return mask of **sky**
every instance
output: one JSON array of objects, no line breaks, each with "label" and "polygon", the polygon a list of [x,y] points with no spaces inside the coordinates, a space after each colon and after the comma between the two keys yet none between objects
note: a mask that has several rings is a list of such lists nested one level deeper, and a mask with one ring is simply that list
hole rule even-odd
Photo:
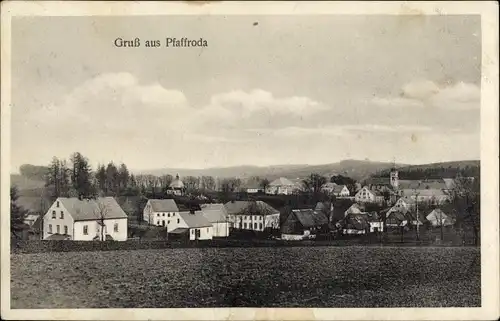
[{"label": "sky", "polygon": [[[12,67],[11,170],[16,173],[21,164],[46,165],[54,156],[65,158],[77,150],[90,159],[92,165],[111,161],[126,163],[129,168],[140,170],[163,168],[202,168],[244,165],[309,164],[333,163],[345,159],[365,159],[414,164],[480,158],[481,29],[479,16],[424,16],[414,17],[359,15],[279,16],[26,17],[14,18],[12,24]],[[205,39],[209,46],[201,48],[116,48],[113,41],[119,37],[126,40],[161,40],[163,45],[166,37]]]}]

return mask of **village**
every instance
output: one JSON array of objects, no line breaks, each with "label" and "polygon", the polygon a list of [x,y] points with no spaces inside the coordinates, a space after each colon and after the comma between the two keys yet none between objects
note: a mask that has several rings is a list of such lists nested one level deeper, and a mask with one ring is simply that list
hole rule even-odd
[{"label": "village", "polygon": [[441,243],[458,239],[458,243],[466,243],[466,231],[471,224],[467,207],[457,207],[455,199],[467,191],[466,187],[473,181],[474,177],[463,177],[426,180],[399,180],[398,170],[394,166],[387,177],[377,177],[347,185],[331,182],[314,173],[307,179],[292,179],[280,177],[270,182],[266,180],[249,180],[238,188],[227,191],[225,200],[192,193],[178,174],[159,196],[143,199],[138,209],[130,204],[129,198],[106,196],[90,198],[81,197],[57,197],[44,213],[29,209],[33,204],[24,205],[21,197],[20,206],[28,209],[24,221],[29,238],[47,241],[128,241],[145,239],[193,242],[222,239],[266,239],[290,241],[330,240],[361,237],[369,237],[380,242],[391,240],[403,241],[410,233],[418,241],[425,232],[433,233],[433,241]]}]

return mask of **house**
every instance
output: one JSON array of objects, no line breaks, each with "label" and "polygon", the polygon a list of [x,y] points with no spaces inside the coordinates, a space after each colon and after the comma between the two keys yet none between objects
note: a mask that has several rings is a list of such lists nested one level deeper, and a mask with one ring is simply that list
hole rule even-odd
[{"label": "house", "polygon": [[334,206],[333,202],[317,202],[316,206],[314,210],[322,213],[328,219],[329,223],[333,223],[334,217]]},{"label": "house", "polygon": [[357,203],[353,203],[344,213],[344,217],[345,217],[350,214],[363,214],[364,212],[364,207],[361,205]]},{"label": "house", "polygon": [[433,227],[446,226],[450,226],[454,224],[454,220],[443,212],[441,209],[437,208],[433,210],[426,216],[426,219],[430,222]]},{"label": "house", "polygon": [[296,183],[286,178],[282,177],[281,177],[277,179],[273,181],[272,181],[266,189],[266,193],[268,194],[277,195],[290,195],[295,193],[300,190],[300,186]]},{"label": "house", "polygon": [[341,223],[342,229],[343,234],[347,235],[351,235],[366,234],[370,231],[370,225],[366,214],[356,214],[352,213],[347,215]]},{"label": "house", "polygon": [[213,228],[213,237],[229,237],[229,228],[230,222],[229,224],[228,214],[224,205],[220,203],[218,204],[204,204],[200,205],[201,210],[199,212],[212,224]]},{"label": "house", "polygon": [[355,197],[355,201],[359,203],[376,203],[378,204],[383,203],[384,199],[383,193],[377,190],[371,190],[366,186],[356,193]]},{"label": "house", "polygon": [[185,191],[185,187],[184,183],[180,179],[178,173],[175,178],[171,183],[168,188],[167,193],[175,195],[184,195]]},{"label": "house", "polygon": [[393,227],[391,228],[406,226],[408,223],[408,219],[402,211],[398,210],[390,212],[387,212],[386,216],[385,225],[388,227]]},{"label": "house", "polygon": [[330,195],[334,195],[338,197],[346,197],[350,196],[350,192],[346,185],[338,185],[334,183],[326,183],[322,186],[321,191],[323,192]]},{"label": "house", "polygon": [[174,199],[149,199],[144,208],[143,213],[143,220],[147,222],[151,225],[161,226],[166,227],[168,231],[173,229],[180,223],[178,215],[180,211]]},{"label": "house", "polygon": [[416,207],[416,202],[414,199],[407,197],[400,197],[396,202],[389,210],[387,213],[389,214],[392,212],[396,211],[400,211],[405,214],[407,210],[415,209]]},{"label": "house", "polygon": [[370,227],[370,231],[371,233],[376,232],[383,232],[384,228],[382,219],[380,217],[377,213],[378,212],[366,212],[365,215]]},{"label": "house", "polygon": [[17,205],[27,212],[23,222],[30,228],[39,230],[41,226],[42,218],[51,204],[49,200],[45,198],[41,197],[31,196],[19,196],[16,202]]},{"label": "house", "polygon": [[178,238],[186,240],[211,240],[213,237],[214,228],[212,224],[205,217],[200,211],[196,212],[192,211],[185,212],[179,212],[178,215],[179,223],[175,227],[175,228],[168,232],[174,238]]},{"label": "house", "polygon": [[230,201],[224,205],[228,214],[228,218],[231,228],[258,231],[263,231],[264,228],[279,229],[280,223],[280,212],[263,201]]},{"label": "house", "polygon": [[405,197],[411,199],[420,203],[425,203],[435,205],[441,205],[451,200],[451,196],[448,193],[441,189],[427,188],[429,189],[416,189],[418,190],[410,189],[402,189],[400,192],[401,197]]},{"label": "house", "polygon": [[426,220],[426,219],[423,213],[422,212],[418,212],[413,209],[408,209],[410,210],[407,210],[405,214],[404,214],[407,219],[407,220],[410,225],[417,226],[417,225],[422,226]]},{"label": "house", "polygon": [[328,229],[328,219],[322,212],[309,209],[292,209],[282,227],[282,240],[296,240],[311,239],[315,238],[317,233]]},{"label": "house", "polygon": [[127,241],[127,225],[128,217],[113,197],[108,197],[93,199],[65,198],[60,197],[52,204],[46,213],[43,218],[43,240],[59,239],[83,241],[102,240],[106,240]]},{"label": "house", "polygon": [[321,191],[324,193],[328,194],[333,195],[334,187],[338,185],[336,183],[328,182],[321,187]]}]

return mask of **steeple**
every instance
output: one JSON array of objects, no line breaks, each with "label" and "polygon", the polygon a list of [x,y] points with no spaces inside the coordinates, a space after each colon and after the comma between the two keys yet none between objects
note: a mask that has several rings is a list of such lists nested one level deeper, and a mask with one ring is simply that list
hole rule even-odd
[{"label": "steeple", "polygon": [[391,186],[395,189],[398,189],[399,183],[398,170],[397,172],[395,158],[393,158],[393,165],[391,169],[390,176],[390,182]]}]

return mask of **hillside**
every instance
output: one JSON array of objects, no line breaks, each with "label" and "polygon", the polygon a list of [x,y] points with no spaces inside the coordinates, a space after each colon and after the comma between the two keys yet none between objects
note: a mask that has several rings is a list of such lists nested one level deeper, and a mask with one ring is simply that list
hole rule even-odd
[{"label": "hillside", "polygon": [[[427,178],[431,179],[440,178],[455,178],[459,171],[464,176],[478,176],[480,173],[480,160],[465,160],[463,161],[456,161],[434,163],[419,165],[398,166],[399,178],[402,179],[420,179]],[[372,177],[389,177],[389,170],[385,169],[373,174]]]},{"label": "hillside", "polygon": [[[181,176],[196,176],[207,175],[220,178],[231,177],[238,177],[244,179],[253,176],[265,177],[271,180],[282,176],[290,178],[304,178],[314,172],[321,175],[330,176],[337,174],[341,174],[345,176],[349,176],[355,179],[360,179],[368,175],[371,175],[382,170],[392,167],[392,163],[366,161],[360,160],[343,160],[342,162],[320,165],[278,165],[265,167],[251,166],[240,166],[221,168],[195,169],[177,169],[169,168],[146,171],[140,171],[136,173],[145,174],[160,175],[169,174],[173,175],[178,174]],[[397,166],[408,166],[404,164],[397,164]]]}]

